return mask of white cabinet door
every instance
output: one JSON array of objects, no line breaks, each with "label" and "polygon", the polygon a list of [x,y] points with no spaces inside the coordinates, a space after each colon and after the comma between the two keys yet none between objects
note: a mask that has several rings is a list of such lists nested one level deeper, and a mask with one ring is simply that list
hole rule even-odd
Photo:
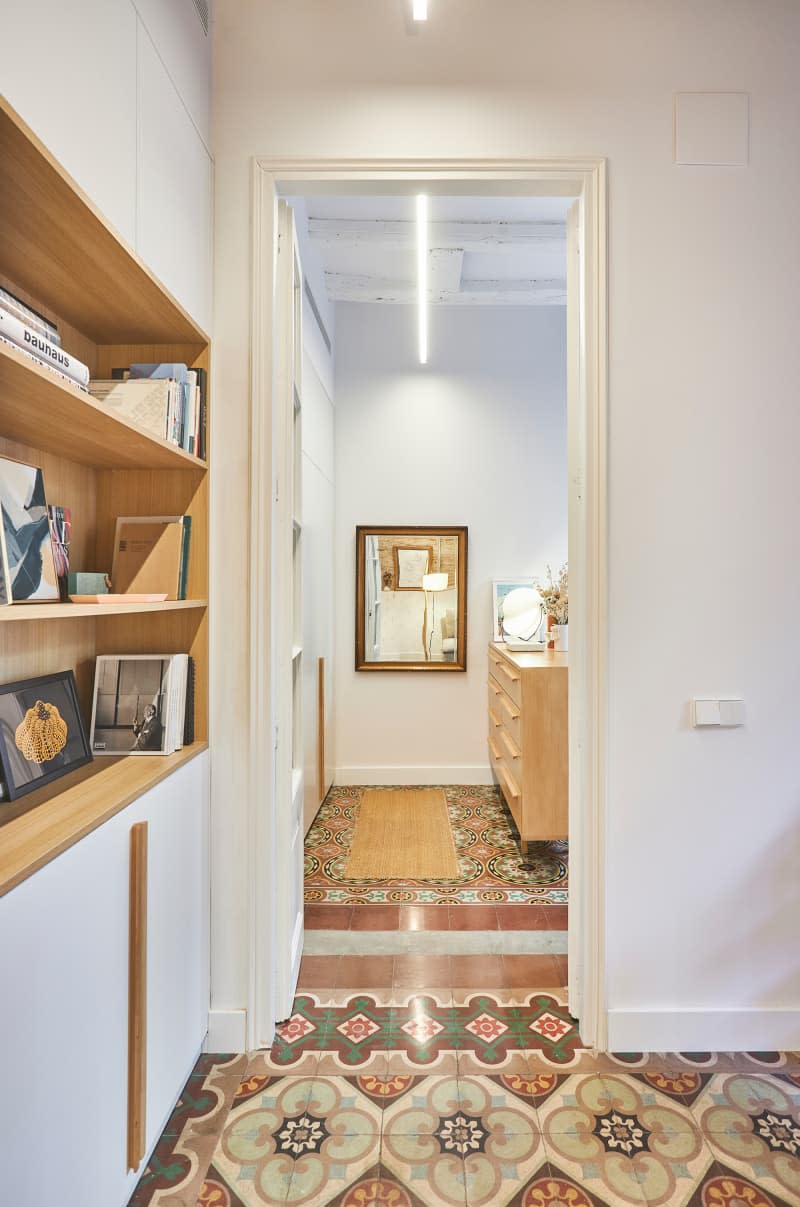
[{"label": "white cabinet door", "polygon": [[143,820],[148,821],[147,1074],[147,1110],[146,1143],[148,1150],[157,1141],[176,1099],[202,1047],[208,1024],[209,990],[208,945],[209,890],[208,871],[208,755],[202,755],[162,782],[139,802],[145,805]]},{"label": "white cabinet door", "polygon": [[128,965],[128,865],[130,810],[126,810],[0,899],[0,964],[2,971],[0,1014],[2,1089],[0,1096],[0,1168],[2,1172],[2,1201],[20,1207],[58,1204],[62,1207],[114,1207],[125,1202],[136,1180],[126,1169]]},{"label": "white cabinet door", "polygon": [[147,265],[205,331],[211,328],[212,186],[212,160],[147,33],[139,21],[137,38],[139,91],[138,128],[137,219],[136,251]]},{"label": "white cabinet door", "polygon": [[136,15],[128,0],[83,0],[79,6],[58,0],[38,0],[36,5],[3,3],[0,31],[0,91],[131,247],[135,239],[136,144]]}]

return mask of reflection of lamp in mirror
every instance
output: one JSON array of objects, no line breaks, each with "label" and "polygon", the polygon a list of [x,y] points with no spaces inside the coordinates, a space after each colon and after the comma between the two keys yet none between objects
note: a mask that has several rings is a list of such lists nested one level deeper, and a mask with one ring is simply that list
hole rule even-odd
[{"label": "reflection of lamp in mirror", "polygon": [[511,650],[542,649],[542,644],[535,639],[544,617],[544,605],[539,593],[534,587],[520,587],[512,590],[503,598],[500,610],[500,631],[502,640]]},{"label": "reflection of lamp in mirror", "polygon": [[[432,655],[432,643],[435,624],[435,601],[436,593],[448,589],[448,573],[429,573],[422,576],[422,587],[425,594],[425,608],[423,626],[423,647],[425,660],[430,662]],[[432,617],[429,637],[427,636],[428,630],[428,592],[433,593],[432,608]]]}]

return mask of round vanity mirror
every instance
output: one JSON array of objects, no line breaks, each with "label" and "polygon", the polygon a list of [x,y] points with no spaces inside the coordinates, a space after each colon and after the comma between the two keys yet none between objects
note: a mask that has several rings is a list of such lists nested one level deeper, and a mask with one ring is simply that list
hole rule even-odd
[{"label": "round vanity mirror", "polygon": [[534,641],[544,615],[544,606],[539,592],[534,587],[519,587],[510,591],[502,601],[502,615],[501,619],[503,635],[521,641]]}]

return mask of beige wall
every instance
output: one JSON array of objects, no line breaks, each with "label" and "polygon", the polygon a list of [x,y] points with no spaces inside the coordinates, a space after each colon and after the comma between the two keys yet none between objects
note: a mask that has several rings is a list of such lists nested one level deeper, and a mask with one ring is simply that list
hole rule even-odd
[{"label": "beige wall", "polygon": [[[800,9],[790,0],[565,0],[561,5],[519,0],[435,0],[427,29],[406,37],[399,0],[228,0],[217,5],[214,136],[217,171],[215,396],[226,423],[215,466],[217,599],[214,993],[217,1004],[243,1004],[246,981],[243,874],[246,839],[239,786],[244,730],[230,724],[243,691],[246,635],[247,392],[250,156],[562,156],[579,153],[608,156],[610,270],[608,812],[608,1004],[623,1030],[652,1012],[689,1012],[713,1048],[719,1017],[763,1021],[765,1047],[772,1027],[786,1024],[800,1047],[800,968],[796,956],[796,918],[800,916],[796,682],[800,637],[800,564],[795,556],[800,409],[796,401],[797,285],[800,267],[795,211],[800,169],[798,130]],[[676,90],[744,90],[751,94],[750,164],[747,168],[677,167],[672,158],[672,96]],[[687,701],[694,695],[743,694],[749,719],[743,729],[705,733],[687,727]]]}]

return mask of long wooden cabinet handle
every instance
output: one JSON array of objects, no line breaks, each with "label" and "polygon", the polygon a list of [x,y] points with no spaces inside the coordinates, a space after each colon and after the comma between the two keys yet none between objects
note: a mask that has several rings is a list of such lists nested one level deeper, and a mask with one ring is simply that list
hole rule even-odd
[{"label": "long wooden cabinet handle", "polygon": [[511,759],[514,760],[521,758],[521,751],[518,750],[505,732],[501,732],[500,739],[508,754]]},{"label": "long wooden cabinet handle", "polygon": [[520,678],[520,675],[512,672],[502,660],[498,660],[495,664],[502,673],[512,682],[519,682]]},{"label": "long wooden cabinet handle", "polygon": [[147,894],[148,822],[133,825],[130,832],[129,910],[129,980],[127,1161],[129,1170],[137,1170],[145,1155],[146,1121],[147,961]]},{"label": "long wooden cabinet handle", "polygon": [[489,748],[493,756],[496,761],[501,761],[503,757],[502,752],[500,752],[493,737],[490,735],[488,739]]},{"label": "long wooden cabinet handle", "polygon": [[519,718],[520,714],[519,710],[515,709],[513,705],[504,694],[501,693],[499,697],[499,703],[509,716],[509,718],[515,721]]},{"label": "long wooden cabinet handle", "polygon": [[520,792],[512,778],[505,769],[501,767],[497,770],[499,775],[508,790],[509,795],[515,800],[520,799]]},{"label": "long wooden cabinet handle", "polygon": [[490,708],[488,711],[490,720],[495,728],[501,728],[503,724],[502,720],[495,715]]}]

